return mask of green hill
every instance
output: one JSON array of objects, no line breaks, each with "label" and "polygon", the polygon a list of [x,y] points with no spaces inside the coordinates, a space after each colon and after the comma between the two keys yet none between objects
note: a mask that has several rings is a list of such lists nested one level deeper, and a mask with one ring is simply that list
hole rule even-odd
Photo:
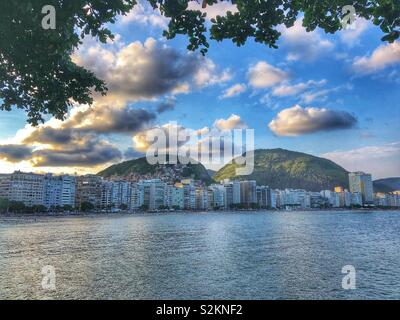
[{"label": "green hill", "polygon": [[177,164],[179,165],[160,164],[152,165],[148,163],[145,157],[144,157],[128,161],[113,165],[99,172],[98,175],[107,178],[114,176],[118,176],[125,177],[131,174],[136,174],[145,177],[146,175],[165,176],[167,175],[178,180],[184,178],[192,178],[197,180],[201,180],[208,184],[212,182],[212,179],[203,165],[199,163],[190,163],[186,165]]},{"label": "green hill", "polygon": [[386,193],[400,190],[400,177],[395,177],[391,178],[388,178],[380,179],[373,181],[374,191],[375,192],[382,192]]},{"label": "green hill", "polygon": [[348,188],[348,172],[343,168],[330,160],[303,153],[290,151],[282,149],[259,149],[254,151],[254,170],[252,174],[247,176],[236,176],[235,169],[240,166],[233,163],[226,165],[217,172],[213,178],[216,182],[224,179],[251,180],[256,180],[258,185],[267,185],[273,188],[281,189],[290,188],[299,188],[314,191],[319,191],[325,189],[332,189],[336,186],[340,186]]}]

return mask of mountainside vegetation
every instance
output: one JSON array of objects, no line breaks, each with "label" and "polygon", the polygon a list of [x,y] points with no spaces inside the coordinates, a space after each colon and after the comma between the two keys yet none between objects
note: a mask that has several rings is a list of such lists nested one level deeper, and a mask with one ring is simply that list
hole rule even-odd
[{"label": "mountainside vegetation", "polygon": [[149,176],[159,177],[168,175],[171,179],[175,177],[178,180],[184,178],[191,178],[197,180],[201,180],[208,184],[212,183],[213,181],[205,167],[199,163],[190,163],[186,165],[179,164],[175,165],[169,164],[160,164],[152,165],[148,163],[146,157],[136,159],[127,161],[113,165],[105,169],[97,174],[103,177],[107,178],[114,176],[126,177],[132,174],[145,177],[151,175]]},{"label": "mountainside vegetation", "polygon": [[388,178],[380,179],[373,181],[374,191],[375,192],[381,192],[386,193],[390,192],[399,191],[400,189],[400,177],[395,177],[391,178]]},{"label": "mountainside vegetation", "polygon": [[314,191],[319,191],[325,189],[332,189],[337,185],[348,189],[348,172],[343,168],[330,160],[303,153],[280,149],[259,149],[254,151],[254,170],[252,174],[247,176],[236,176],[236,170],[239,166],[234,163],[226,165],[215,174],[214,181],[220,181],[224,179],[249,180],[256,180],[258,185],[267,185],[273,188],[281,189],[290,188],[299,188]]}]

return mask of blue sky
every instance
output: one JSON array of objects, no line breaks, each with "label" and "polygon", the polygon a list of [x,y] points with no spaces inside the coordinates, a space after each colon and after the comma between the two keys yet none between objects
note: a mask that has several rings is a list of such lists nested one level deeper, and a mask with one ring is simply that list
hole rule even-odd
[{"label": "blue sky", "polygon": [[[250,39],[244,46],[238,47],[228,40],[221,42],[213,41],[205,58],[186,52],[187,38],[182,36],[172,40],[162,39],[162,31],[166,21],[155,12],[140,6],[134,12],[109,27],[118,36],[114,43],[101,46],[89,38],[73,58],[111,84],[109,100],[98,102],[98,111],[106,105],[109,112],[126,108],[146,110],[140,117],[144,121],[131,130],[108,130],[90,127],[92,135],[105,146],[111,146],[122,153],[118,158],[115,151],[110,158],[104,157],[104,162],[61,161],[59,165],[55,161],[7,158],[1,146],[30,143],[30,147],[47,151],[38,154],[43,158],[50,158],[43,141],[25,138],[39,129],[26,127],[26,116],[22,111],[1,112],[0,117],[0,164],[3,171],[22,170],[68,172],[93,172],[114,162],[122,161],[125,150],[135,150],[135,135],[143,131],[175,121],[182,127],[196,129],[215,127],[216,121],[223,119],[228,127],[242,126],[255,129],[255,148],[284,148],[330,158],[348,170],[364,170],[372,173],[375,178],[400,176],[400,43],[390,44],[381,42],[382,32],[368,22],[358,19],[354,28],[330,36],[319,30],[308,34],[301,28],[301,17],[290,30],[283,29],[278,49],[271,49]],[[147,61],[143,72],[131,77],[128,72],[141,62],[141,55],[147,59],[169,59],[176,65],[172,71],[154,61]],[[58,130],[73,127],[83,128],[83,124],[72,121],[66,126],[48,118],[46,125]],[[104,111],[99,111],[94,119],[100,122],[109,118]],[[166,111],[158,112],[157,108],[168,102],[170,107]],[[158,72],[165,73],[164,83],[158,79]],[[60,150],[50,144],[46,146],[54,152]],[[215,8],[209,15],[227,8]],[[166,78],[174,71],[173,79]],[[84,139],[81,132],[78,139]]]}]

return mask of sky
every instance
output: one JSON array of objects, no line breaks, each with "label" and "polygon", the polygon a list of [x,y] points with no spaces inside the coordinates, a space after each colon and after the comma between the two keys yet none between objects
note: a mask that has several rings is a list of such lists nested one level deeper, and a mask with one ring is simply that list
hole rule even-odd
[{"label": "sky", "polygon": [[[25,113],[15,109],[9,112],[0,111],[0,172],[24,171],[64,173],[95,173],[112,164],[142,156],[148,147],[144,135],[154,129],[170,130],[172,126],[178,129],[206,133],[234,129],[254,129],[256,148],[280,148],[307,153],[332,160],[350,171],[363,171],[373,174],[373,179],[400,176],[400,41],[390,44],[381,41],[382,32],[368,21],[357,19],[352,27],[332,35],[319,30],[308,33],[302,28],[300,16],[292,28],[279,27],[282,34],[276,50],[250,40],[239,48],[229,40],[218,42],[211,40],[209,50],[205,57],[187,50],[188,39],[184,35],[168,41],[161,35],[168,21],[146,5],[139,4],[126,16],[119,17],[116,23],[109,27],[115,35],[115,40],[101,46],[95,39],[85,38],[83,45],[71,55],[74,62],[91,70],[100,78],[106,81],[109,91],[106,97],[95,96],[93,106],[74,105],[64,122],[48,117],[45,123],[37,127],[27,126]],[[235,7],[225,3],[206,8],[208,20],[229,10],[235,11]]]}]

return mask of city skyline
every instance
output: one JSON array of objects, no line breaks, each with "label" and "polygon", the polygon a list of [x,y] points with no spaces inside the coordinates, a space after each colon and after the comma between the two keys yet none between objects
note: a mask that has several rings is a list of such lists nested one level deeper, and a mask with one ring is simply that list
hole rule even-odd
[{"label": "city skyline", "polygon": [[[146,147],[142,135],[154,128],[167,129],[170,121],[176,121],[177,127],[206,132],[249,128],[255,130],[255,148],[281,148],[303,152],[333,160],[348,171],[360,170],[372,173],[375,179],[400,176],[400,139],[399,135],[400,101],[399,81],[400,45],[398,40],[391,44],[381,42],[381,32],[364,19],[357,19],[353,27],[333,35],[326,34],[319,30],[308,33],[301,27],[301,16],[292,28],[281,28],[282,36],[277,50],[250,41],[243,47],[237,47],[229,41],[218,42],[212,41],[210,49],[205,57],[186,51],[187,37],[179,37],[173,40],[166,40],[160,36],[168,21],[146,4],[139,4],[128,16],[120,17],[110,28],[116,35],[114,42],[101,45],[92,39],[85,39],[81,48],[73,54],[73,60],[92,71],[107,82],[109,91],[106,97],[95,96],[94,106],[74,105],[64,122],[48,117],[43,125],[32,127],[26,125],[26,115],[20,110],[0,113],[0,167],[2,172],[24,171],[66,173],[95,173],[112,164],[144,155]],[[219,4],[206,9],[211,17],[228,9],[235,11],[233,6]]]},{"label": "city skyline", "polygon": [[179,179],[164,176],[150,178],[138,177],[123,178],[117,176],[107,179],[97,175],[88,174],[80,176],[25,173],[20,171],[9,174],[0,174],[0,193],[1,209],[6,211],[30,208],[42,211],[79,211],[103,212],[121,210],[132,212],[141,211],[185,210],[194,211],[249,209],[292,210],[363,207],[400,207],[400,190],[386,193],[374,191],[371,175],[363,172],[352,172],[348,174],[349,184],[349,190],[344,186],[336,186],[333,190],[325,189],[318,192],[289,186],[283,189],[258,184],[255,180],[234,180],[226,179],[207,184],[203,181],[190,178]]}]

